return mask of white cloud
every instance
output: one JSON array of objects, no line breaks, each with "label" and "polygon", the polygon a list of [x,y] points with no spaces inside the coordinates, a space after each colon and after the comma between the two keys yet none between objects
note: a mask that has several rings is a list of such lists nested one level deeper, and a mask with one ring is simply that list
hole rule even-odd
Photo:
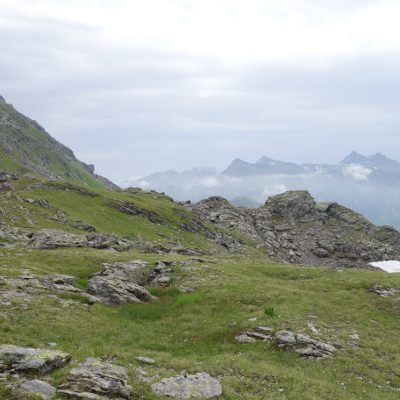
[{"label": "white cloud", "polygon": [[347,166],[343,169],[343,174],[356,180],[368,180],[369,175],[373,172],[372,170],[368,168],[358,164],[349,164],[351,165]]}]

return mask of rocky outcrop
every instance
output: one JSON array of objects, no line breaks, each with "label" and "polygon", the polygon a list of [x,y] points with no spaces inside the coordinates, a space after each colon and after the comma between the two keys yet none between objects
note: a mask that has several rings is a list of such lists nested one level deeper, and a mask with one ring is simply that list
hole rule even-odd
[{"label": "rocky outcrop", "polygon": [[153,394],[160,396],[166,396],[178,399],[189,399],[193,398],[202,399],[216,398],[222,396],[222,388],[220,382],[206,373],[198,373],[194,375],[181,375],[169,378],[166,378],[157,383],[155,383],[151,386]]},{"label": "rocky outcrop", "polygon": [[319,341],[313,339],[309,336],[304,334],[296,334],[291,331],[280,331],[275,334],[275,336],[278,347],[289,349],[292,349],[302,356],[302,357],[314,359],[323,358],[327,358],[332,356],[336,350],[336,348],[330,344]]},{"label": "rocky outcrop", "polygon": [[118,399],[131,399],[133,395],[133,389],[127,382],[128,376],[125,368],[100,361],[94,358],[89,358],[77,367],[72,369],[69,373],[65,381],[59,389],[59,393],[73,399],[91,399],[95,400]]},{"label": "rocky outcrop", "polygon": [[268,199],[264,206],[257,209],[236,208],[226,200],[219,197],[213,197],[202,201],[194,205],[187,205],[195,214],[203,220],[223,228],[229,232],[240,232],[259,242],[261,247],[266,249],[268,255],[281,261],[307,265],[321,265],[349,267],[353,266],[368,267],[368,263],[375,260],[400,259],[400,233],[389,227],[378,227],[366,220],[363,216],[335,203],[316,203],[309,193],[305,191],[290,191]]},{"label": "rocky outcrop", "polygon": [[156,213],[139,207],[127,201],[123,201],[114,199],[107,200],[107,205],[118,210],[119,211],[129,215],[136,216],[141,216],[153,223],[163,223],[163,219]]},{"label": "rocky outcrop", "polygon": [[[25,229],[10,226],[3,224],[0,223],[0,239],[11,242],[28,242],[29,240],[29,236],[31,232]],[[0,218],[2,214],[2,212],[1,207],[0,209]]]},{"label": "rocky outcrop", "polygon": [[100,249],[105,249],[112,248],[118,251],[127,250],[135,246],[134,244],[128,240],[111,234],[103,233],[94,233],[86,235],[78,235],[62,231],[51,229],[43,229],[33,233],[28,243],[28,247],[39,249],[47,249],[63,247],[88,247]]},{"label": "rocky outcrop", "polygon": [[258,341],[262,341],[275,343],[280,348],[289,349],[293,350],[305,358],[316,359],[327,358],[332,356],[336,350],[336,348],[330,344],[314,339],[307,335],[303,334],[297,334],[291,331],[287,331],[287,330],[275,332],[272,328],[266,327],[257,327],[253,330],[247,331],[240,334],[235,337],[234,339],[240,343],[250,343]]},{"label": "rocky outcrop", "polygon": [[110,305],[151,301],[153,297],[146,288],[146,286],[155,287],[163,287],[168,286],[170,279],[165,263],[159,262],[156,267],[147,262],[139,260],[134,260],[123,263],[106,264],[104,269],[92,277],[89,282],[87,292],[99,299],[104,303]]},{"label": "rocky outcrop", "polygon": [[[49,249],[65,247],[86,247],[100,249],[109,249],[119,251],[127,251],[131,249],[136,249],[144,252],[164,254],[169,253],[194,256],[204,254],[204,252],[198,249],[185,247],[177,243],[167,243],[163,244],[155,242],[151,242],[138,238],[134,240],[129,239],[112,234],[104,233],[92,233],[85,235],[78,235],[63,231],[51,229],[42,229],[32,233],[25,233],[25,239],[29,248],[40,249]],[[2,232],[0,227],[0,237]]]},{"label": "rocky outcrop", "polygon": [[69,354],[58,350],[40,349],[19,347],[12,345],[2,345],[0,348],[0,372],[24,372],[45,374],[50,372],[57,368],[64,366],[71,358]]},{"label": "rocky outcrop", "polygon": [[77,293],[86,299],[85,301],[90,304],[101,301],[93,296],[92,296],[75,286],[76,278],[72,276],[56,274],[41,276],[35,275],[27,271],[23,274],[15,278],[0,277],[0,304],[11,306],[17,303],[25,307],[32,299],[34,295],[38,295],[47,292],[70,293]]}]

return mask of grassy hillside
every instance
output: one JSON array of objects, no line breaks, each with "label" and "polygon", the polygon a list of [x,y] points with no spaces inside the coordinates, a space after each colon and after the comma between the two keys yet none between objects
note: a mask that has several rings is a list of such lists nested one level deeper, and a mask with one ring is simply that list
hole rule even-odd
[{"label": "grassy hillside", "polygon": [[[150,390],[150,382],[184,372],[193,373],[205,371],[220,379],[223,389],[222,399],[274,399],[278,400],[319,399],[345,400],[368,399],[398,399],[400,387],[400,363],[398,333],[400,329],[400,297],[383,298],[367,290],[375,284],[400,288],[400,276],[359,269],[310,268],[271,262],[249,240],[250,248],[234,256],[215,244],[200,230],[196,230],[196,220],[183,206],[158,193],[90,189],[65,182],[49,182],[25,179],[12,182],[13,190],[0,194],[1,225],[33,231],[43,228],[53,228],[77,234],[84,234],[73,224],[78,221],[91,225],[98,232],[112,233],[131,238],[139,237],[159,243],[176,243],[216,255],[202,256],[202,263],[196,258],[171,254],[145,254],[135,250],[120,252],[82,248],[42,250],[28,248],[6,240],[0,248],[0,274],[8,279],[29,273],[41,276],[57,273],[75,276],[77,288],[85,289],[91,276],[103,268],[103,263],[140,259],[154,263],[159,260],[175,261],[170,287],[150,290],[159,299],[151,303],[110,306],[99,304],[89,306],[86,298],[78,294],[53,292],[32,295],[31,301],[15,298],[10,301],[0,301],[0,344],[13,344],[21,346],[47,347],[50,342],[57,342],[57,348],[72,353],[73,363],[50,374],[52,385],[59,386],[72,366],[90,356],[112,358],[117,364],[128,368],[130,384],[135,388],[135,399],[155,399]],[[339,348],[333,358],[316,361],[300,358],[297,353],[263,342],[239,344],[235,336],[256,326],[267,326],[279,330],[287,329],[310,334]],[[13,400],[28,399],[27,395],[8,388],[6,379],[0,382],[0,398]],[[143,214],[131,215],[116,208],[121,202],[132,206]],[[138,365],[135,356],[147,356],[157,360],[153,366]],[[193,288],[193,293],[182,293],[177,287]],[[0,294],[8,289],[2,284]],[[142,382],[143,373],[149,382]]]},{"label": "grassy hillside", "polygon": [[[398,298],[380,298],[366,289],[375,283],[400,286],[400,277],[376,272],[357,270],[337,271],[325,268],[308,268],[276,264],[257,257],[232,257],[207,257],[204,263],[193,263],[190,270],[181,266],[174,270],[172,288],[152,290],[160,299],[151,303],[109,307],[102,305],[87,306],[85,300],[76,296],[66,297],[59,294],[38,296],[26,306],[15,303],[11,311],[9,306],[0,305],[1,315],[0,342],[44,348],[50,342],[57,342],[57,348],[71,352],[74,365],[88,357],[114,356],[117,364],[128,367],[130,382],[135,387],[136,399],[154,399],[149,385],[138,378],[145,368],[148,377],[171,376],[183,371],[192,372],[207,371],[221,380],[223,387],[223,399],[330,399],[334,400],[383,399],[398,399],[400,384],[400,364],[398,334],[400,327],[400,304]],[[33,250],[9,249],[0,251],[0,267],[3,275],[16,276],[28,270],[36,274],[61,273],[77,276],[82,286],[95,271],[100,270],[102,263],[136,259],[155,261],[161,256],[136,253],[112,253],[96,250]],[[258,325],[309,332],[309,322],[320,331],[319,336],[337,345],[341,350],[331,359],[316,361],[302,359],[296,354],[262,342],[241,344],[233,340],[238,333]],[[153,366],[144,367],[134,360],[135,356],[149,356],[157,361]],[[3,399],[27,399],[2,387]],[[54,384],[60,382],[70,367],[53,372]],[[183,294],[174,288],[180,285],[196,288],[195,293]],[[351,335],[359,334],[358,349],[350,348]],[[180,261],[188,258],[169,255],[161,259]],[[274,307],[275,315],[270,317],[264,313],[266,307]],[[255,316],[258,321],[248,321]]]},{"label": "grassy hillside", "polygon": [[79,183],[92,188],[102,188],[112,184],[97,176],[92,172],[90,167],[76,159],[75,155],[71,150],[54,139],[36,122],[26,117],[14,109],[12,105],[8,104],[0,97],[0,171],[7,172],[28,172],[49,179],[63,179],[72,182]]}]

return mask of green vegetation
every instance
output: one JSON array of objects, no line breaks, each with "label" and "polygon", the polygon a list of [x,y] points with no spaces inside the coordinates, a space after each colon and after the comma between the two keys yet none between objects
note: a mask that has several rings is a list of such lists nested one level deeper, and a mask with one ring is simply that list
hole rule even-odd
[{"label": "green vegetation", "polygon": [[[135,399],[153,399],[149,384],[138,379],[140,365],[134,357],[143,356],[154,358],[157,363],[146,367],[148,376],[169,377],[183,372],[194,373],[204,371],[220,379],[223,387],[223,399],[320,400],[355,400],[398,399],[400,384],[400,359],[398,335],[400,328],[400,302],[397,296],[383,298],[367,290],[374,285],[400,288],[400,276],[358,269],[337,270],[332,268],[302,267],[271,262],[253,241],[247,240],[253,247],[245,254],[234,256],[205,236],[202,226],[184,207],[157,193],[114,191],[96,188],[89,189],[68,182],[46,183],[38,179],[13,181],[14,191],[0,197],[3,224],[33,231],[43,228],[53,228],[77,234],[88,234],[76,228],[76,222],[83,222],[102,232],[165,244],[177,244],[208,252],[199,260],[176,254],[150,254],[137,251],[115,252],[87,248],[31,249],[5,241],[0,249],[0,275],[10,278],[29,272],[36,275],[65,274],[76,277],[76,287],[86,290],[90,277],[103,269],[103,264],[139,259],[155,263],[159,260],[176,263],[171,272],[171,288],[151,288],[151,294],[159,298],[149,303],[118,306],[92,305],[80,294],[45,293],[34,295],[30,301],[14,299],[11,304],[0,301],[0,343],[46,348],[51,341],[57,343],[57,348],[72,353],[72,364],[52,373],[53,383],[58,386],[72,366],[90,357],[113,356],[118,364],[129,370],[129,381],[135,389]],[[339,349],[333,358],[319,361],[303,359],[293,351],[280,349],[268,342],[237,343],[236,336],[257,326],[306,333],[334,345]],[[0,384],[0,398],[15,400],[27,399],[7,390],[3,380]],[[357,349],[348,344],[356,333],[359,337]],[[135,212],[127,212],[115,206],[122,203]],[[311,326],[319,331],[316,335]]]},{"label": "green vegetation", "polygon": [[[240,257],[207,257],[206,264],[196,264],[190,272],[178,266],[173,273],[177,285],[196,287],[196,293],[180,294],[176,288],[151,290],[159,299],[151,303],[109,307],[97,304],[88,308],[76,294],[67,298],[76,301],[67,306],[62,306],[66,296],[51,297],[43,295],[33,299],[26,308],[15,305],[12,309],[1,304],[0,342],[37,347],[56,341],[59,348],[71,353],[76,363],[90,356],[116,355],[118,364],[128,367],[131,381],[137,392],[137,398],[152,399],[148,385],[136,379],[138,366],[133,357],[141,355],[156,359],[156,364],[147,369],[150,375],[172,376],[182,371],[193,372],[206,371],[220,378],[224,389],[224,399],[333,399],[337,400],[368,399],[397,399],[400,385],[400,356],[398,350],[398,334],[400,327],[400,304],[397,298],[382,298],[368,292],[367,288],[377,283],[390,286],[400,286],[400,277],[382,273],[352,269],[339,272],[332,269],[289,266],[268,262],[260,258]],[[102,263],[140,259],[156,262],[161,256],[134,252],[116,253],[85,249],[41,250],[3,249],[0,253],[0,266],[3,276],[17,276],[27,269],[36,274],[61,273],[74,275],[83,280],[102,268]],[[331,359],[316,361],[302,359],[293,352],[278,349],[271,344],[261,343],[239,344],[234,339],[235,335],[254,326],[261,325],[307,332],[307,322],[312,322],[321,332],[321,337],[344,348]],[[266,303],[279,306],[279,314],[272,318],[264,312]],[[358,351],[349,347],[348,342],[355,331],[360,337]],[[57,384],[67,372],[68,367],[52,373]],[[161,259],[180,261],[186,257],[167,255]],[[255,315],[257,322],[248,321]]]},{"label": "green vegetation", "polygon": [[276,312],[274,307],[269,306],[264,309],[264,314],[270,317],[274,317],[276,316]]}]

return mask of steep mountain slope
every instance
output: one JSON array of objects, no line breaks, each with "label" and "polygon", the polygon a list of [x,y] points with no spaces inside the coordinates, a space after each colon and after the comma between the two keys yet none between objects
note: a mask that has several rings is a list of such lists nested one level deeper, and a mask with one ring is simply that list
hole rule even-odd
[{"label": "steep mountain slope", "polygon": [[71,150],[54,139],[36,122],[26,117],[14,109],[12,105],[6,103],[5,99],[0,96],[0,171],[9,172],[32,173],[37,176],[41,176],[47,179],[60,180],[60,179],[83,184],[89,187],[100,187],[116,188],[116,185],[104,178],[95,174],[93,166],[85,164],[77,159]]}]

